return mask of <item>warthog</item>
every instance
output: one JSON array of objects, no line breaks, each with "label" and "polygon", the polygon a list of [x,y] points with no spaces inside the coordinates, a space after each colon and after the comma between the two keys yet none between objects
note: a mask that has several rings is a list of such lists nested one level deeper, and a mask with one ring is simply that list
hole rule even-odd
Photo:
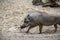
[{"label": "warthog", "polygon": [[22,29],[26,27],[30,27],[29,28],[26,32],[28,33],[30,29],[34,27],[39,26],[39,30],[40,32],[39,33],[43,32],[42,31],[43,25],[47,26],[54,25],[55,31],[54,32],[58,31],[57,30],[57,24],[60,24],[60,14],[49,14],[45,12],[37,11],[29,11],[27,16],[25,18],[23,23],[20,28]]}]

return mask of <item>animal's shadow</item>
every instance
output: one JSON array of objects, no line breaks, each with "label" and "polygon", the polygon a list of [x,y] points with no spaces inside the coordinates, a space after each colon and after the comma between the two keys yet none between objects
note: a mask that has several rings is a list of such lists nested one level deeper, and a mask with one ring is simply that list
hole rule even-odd
[{"label": "animal's shadow", "polygon": [[54,34],[58,33],[59,30],[58,29],[55,33],[54,30],[50,30],[48,29],[45,31],[41,33],[44,34]]},{"label": "animal's shadow", "polygon": [[[54,30],[51,30],[47,29],[47,30],[41,33],[42,34],[55,34],[59,33],[59,31],[58,29],[55,33]],[[29,34],[40,34],[38,33],[32,33],[30,32],[26,33],[26,31],[20,31],[20,33]]]}]

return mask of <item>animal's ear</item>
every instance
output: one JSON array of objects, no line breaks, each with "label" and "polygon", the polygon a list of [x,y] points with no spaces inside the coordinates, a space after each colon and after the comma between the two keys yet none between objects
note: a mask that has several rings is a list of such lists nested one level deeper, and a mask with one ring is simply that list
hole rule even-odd
[{"label": "animal's ear", "polygon": [[26,17],[24,20],[24,23],[28,23],[29,21],[28,17],[27,19]]},{"label": "animal's ear", "polygon": [[29,14],[26,16],[29,17]]}]

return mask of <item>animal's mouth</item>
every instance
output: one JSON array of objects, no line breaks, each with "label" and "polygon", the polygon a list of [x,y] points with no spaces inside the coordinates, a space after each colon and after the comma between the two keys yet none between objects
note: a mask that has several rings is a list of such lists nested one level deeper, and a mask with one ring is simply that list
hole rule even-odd
[{"label": "animal's mouth", "polygon": [[20,28],[22,29],[28,26],[22,25]]},{"label": "animal's mouth", "polygon": [[22,29],[28,27],[28,24],[23,24],[20,28]]}]

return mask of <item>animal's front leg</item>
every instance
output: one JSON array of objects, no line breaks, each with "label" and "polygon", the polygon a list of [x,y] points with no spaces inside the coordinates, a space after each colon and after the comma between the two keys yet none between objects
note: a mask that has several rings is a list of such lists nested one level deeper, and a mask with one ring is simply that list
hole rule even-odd
[{"label": "animal's front leg", "polygon": [[30,26],[26,32],[27,33],[28,33],[30,29],[34,28],[34,26]]}]

